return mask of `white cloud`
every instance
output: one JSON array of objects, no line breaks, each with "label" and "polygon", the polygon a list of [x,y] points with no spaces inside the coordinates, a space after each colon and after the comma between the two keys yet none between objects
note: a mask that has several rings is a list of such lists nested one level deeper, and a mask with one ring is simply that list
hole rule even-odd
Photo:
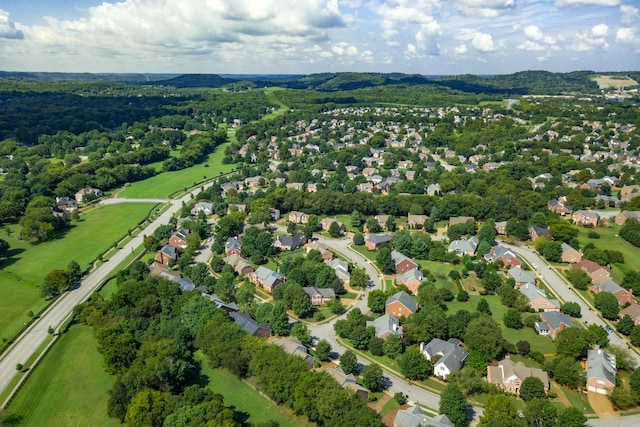
[{"label": "white cloud", "polygon": [[454,51],[456,55],[463,55],[467,53],[468,49],[466,45],[466,44],[463,43],[455,48]]},{"label": "white cloud", "polygon": [[633,42],[635,38],[634,30],[635,29],[631,28],[626,27],[628,28],[619,28],[616,33],[616,41],[627,43]]},{"label": "white cloud", "polygon": [[515,0],[449,0],[460,11],[469,16],[489,18],[499,16],[507,10],[515,6]]},{"label": "white cloud", "polygon": [[636,7],[625,5],[620,5],[621,22],[624,24],[629,24],[638,23],[640,20],[640,10]]},{"label": "white cloud", "polygon": [[525,41],[517,46],[518,49],[528,51],[544,51],[546,47],[541,44],[531,40],[525,40]]},{"label": "white cloud", "polygon": [[525,27],[524,32],[525,36],[530,39],[533,40],[542,40],[544,37],[544,35],[538,26],[532,25],[530,26]]},{"label": "white cloud", "polygon": [[476,49],[482,52],[490,52],[495,50],[493,39],[491,35],[486,33],[471,29],[462,29],[457,38],[466,41],[470,41],[472,46]]},{"label": "white cloud", "polygon": [[608,42],[602,37],[592,37],[588,34],[584,32],[580,32],[575,35],[573,43],[570,47],[573,51],[580,52],[604,49],[608,48],[609,46]]},{"label": "white cloud", "polygon": [[617,6],[620,4],[620,0],[556,0],[554,4],[558,7],[567,7],[590,6]]},{"label": "white cloud", "polygon": [[339,42],[332,47],[332,52],[337,55],[355,56],[358,55],[358,50],[356,46],[349,44],[345,42]]},{"label": "white cloud", "polygon": [[592,34],[596,37],[603,37],[607,35],[608,33],[608,27],[606,24],[602,23],[597,25],[592,28]]},{"label": "white cloud", "polygon": [[0,39],[4,38],[9,39],[20,39],[24,38],[24,34],[21,30],[17,29],[15,24],[10,19],[10,13],[0,9]]}]

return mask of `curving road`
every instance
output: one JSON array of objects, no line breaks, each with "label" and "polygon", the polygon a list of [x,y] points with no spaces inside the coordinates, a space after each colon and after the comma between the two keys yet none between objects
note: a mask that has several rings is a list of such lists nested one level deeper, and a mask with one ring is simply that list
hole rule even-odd
[{"label": "curving road", "polygon": [[16,368],[17,364],[24,364],[31,358],[47,339],[49,335],[48,331],[49,327],[58,328],[68,317],[77,305],[87,300],[96,289],[112,272],[123,261],[138,247],[142,245],[144,236],[152,234],[159,226],[169,223],[171,216],[182,208],[182,203],[190,201],[192,196],[200,192],[202,188],[198,188],[178,200],[140,199],[108,199],[100,202],[104,204],[140,202],[161,202],[170,204],[166,210],[121,249],[83,279],[78,287],[61,295],[55,303],[51,306],[25,331],[16,340],[0,358],[0,392],[4,391],[17,373]]}]

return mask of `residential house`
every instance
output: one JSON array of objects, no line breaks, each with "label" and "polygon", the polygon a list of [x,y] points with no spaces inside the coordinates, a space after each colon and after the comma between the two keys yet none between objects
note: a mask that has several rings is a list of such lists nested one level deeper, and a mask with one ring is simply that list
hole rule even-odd
[{"label": "residential house", "polygon": [[610,272],[610,267],[606,266],[601,266],[593,261],[587,260],[583,260],[581,261],[570,265],[569,268],[580,268],[584,270],[590,277],[592,281],[595,285],[601,284],[611,279]]},{"label": "residential house", "polygon": [[458,256],[469,255],[475,255],[476,250],[478,245],[478,240],[476,236],[474,236],[468,239],[464,239],[455,240],[450,243],[448,247],[448,251],[455,252]]},{"label": "residential house", "polygon": [[375,215],[374,218],[380,226],[381,228],[386,229],[386,225],[387,221],[390,216],[385,214],[378,214],[380,215]]},{"label": "residential house", "polygon": [[521,268],[516,266],[511,268],[507,271],[508,276],[512,277],[515,281],[515,288],[517,289],[526,284],[535,284],[536,276],[534,272],[530,271],[526,271]]},{"label": "residential house", "polygon": [[340,230],[340,234],[344,234],[346,230],[345,224],[339,221],[335,218],[325,218],[320,221],[320,225],[323,231],[329,231],[331,224],[335,222],[338,226]]},{"label": "residential house", "polygon": [[348,265],[347,261],[340,259],[336,258],[331,260],[325,260],[325,263],[335,270],[334,271],[339,280],[344,284],[350,282],[350,274],[348,269]]},{"label": "residential house", "polygon": [[[433,362],[433,371],[435,376],[445,379],[452,373],[459,370],[462,366],[468,354],[468,353],[461,345],[461,341],[455,338],[451,338],[447,341],[437,338],[433,338],[428,344],[420,343],[420,350],[426,358]],[[440,357],[435,361],[436,356]]]},{"label": "residential house", "polygon": [[54,210],[61,212],[69,212],[73,211],[77,209],[77,202],[75,198],[69,197],[56,197],[56,204]]},{"label": "residential house", "polygon": [[298,338],[292,337],[276,337],[271,340],[271,343],[280,347],[288,354],[294,356],[300,357],[307,362],[309,368],[312,368],[314,365],[314,357],[309,354],[307,348],[300,342]]},{"label": "residential house", "polygon": [[246,260],[239,255],[235,254],[231,254],[223,259],[225,263],[231,265],[236,273],[237,274],[242,276],[247,275],[253,272],[254,270],[253,266]]},{"label": "residential house", "polygon": [[460,216],[456,217],[450,217],[449,220],[449,228],[453,225],[460,224],[464,224],[469,220],[474,220],[474,217]]},{"label": "residential house", "polygon": [[317,306],[327,303],[335,299],[335,291],[331,288],[323,288],[307,287],[303,287],[304,292],[309,296],[312,305]]},{"label": "residential house", "polygon": [[187,237],[190,233],[190,230],[184,228],[173,232],[169,239],[169,244],[183,249],[187,247]]},{"label": "residential house", "polygon": [[218,308],[222,309],[226,311],[228,315],[233,312],[237,312],[238,308],[235,302],[228,303],[222,300],[215,294],[202,293],[202,296],[208,299]]},{"label": "residential house", "polygon": [[406,318],[413,314],[417,312],[418,308],[418,304],[414,301],[408,293],[404,291],[401,291],[389,297],[386,301],[386,305],[385,312],[394,316],[399,317],[403,316]]},{"label": "residential house", "polygon": [[425,279],[422,274],[418,268],[414,268],[403,273],[396,275],[396,284],[406,286],[407,288],[413,295],[417,295],[419,287]]},{"label": "residential house", "polygon": [[541,380],[546,393],[549,389],[550,384],[547,373],[541,369],[526,367],[523,362],[513,362],[508,355],[504,359],[498,362],[497,366],[487,366],[487,382],[496,385],[501,389],[507,392],[519,395],[520,388],[523,381],[529,377],[535,377]]},{"label": "residential house", "polygon": [[520,292],[526,296],[528,300],[528,306],[535,310],[536,312],[545,311],[560,311],[560,302],[556,299],[551,299],[547,298],[546,293],[542,290],[531,283],[528,283],[520,287]]},{"label": "residential house", "polygon": [[180,277],[181,275],[179,271],[173,271],[168,268],[166,264],[163,264],[155,260],[149,267],[149,274],[153,276],[159,276],[171,280],[175,277]]},{"label": "residential house", "polygon": [[251,282],[267,291],[267,292],[272,293],[274,288],[279,284],[285,282],[285,276],[279,273],[269,269],[263,266],[259,266],[257,270],[250,274],[249,278],[250,282]]},{"label": "residential house", "polygon": [[346,375],[340,366],[337,367],[324,370],[339,383],[342,388],[349,389],[364,400],[368,402],[369,396],[369,391],[365,388],[357,384],[357,383],[353,374]]},{"label": "residential house", "polygon": [[566,206],[561,202],[557,200],[559,199],[551,199],[550,201],[549,199],[547,206],[549,210],[560,215],[560,216],[564,216],[571,215],[572,213],[572,207],[570,206]]},{"label": "residential house", "polygon": [[595,212],[584,210],[578,210],[573,213],[572,217],[572,221],[574,224],[581,225],[585,227],[591,227],[595,228],[597,227],[600,216]]},{"label": "residential house", "polygon": [[273,246],[283,251],[289,251],[294,250],[303,245],[307,242],[304,233],[298,233],[293,235],[283,235],[278,237],[274,242]]},{"label": "residential house", "polygon": [[419,406],[415,406],[403,409],[398,410],[394,418],[393,427],[420,427],[424,426],[441,427],[454,427],[454,425],[444,414],[433,417],[426,415]]},{"label": "residential house", "polygon": [[320,252],[321,256],[324,261],[331,260],[334,258],[334,253],[329,250],[327,246],[323,244],[316,240],[312,240],[314,241],[309,242],[304,245],[307,256],[311,250],[316,250]]},{"label": "residential house", "polygon": [[561,258],[562,262],[569,263],[577,263],[582,261],[582,253],[576,250],[569,245],[562,241],[561,246],[562,253]]},{"label": "residential house", "polygon": [[535,327],[539,335],[547,335],[554,341],[558,333],[563,330],[572,326],[571,319],[569,315],[555,311],[540,312],[542,322],[536,322]]},{"label": "residential house", "polygon": [[416,228],[418,229],[423,228],[425,222],[429,217],[426,215],[418,215],[408,214],[407,221],[407,226],[410,228]]},{"label": "residential house", "polygon": [[633,303],[627,307],[620,312],[619,315],[620,319],[626,315],[630,316],[632,320],[633,320],[635,325],[640,325],[640,304],[636,303]]},{"label": "residential house", "polygon": [[418,264],[403,254],[395,250],[391,252],[391,257],[393,260],[396,273],[404,273],[410,270],[418,268]]},{"label": "residential house", "polygon": [[296,211],[291,211],[289,214],[288,218],[289,222],[291,222],[297,224],[305,224],[308,222],[309,216],[308,214],[302,212]]},{"label": "residential house", "polygon": [[623,288],[613,280],[608,280],[600,284],[595,285],[591,288],[595,295],[601,292],[608,292],[614,295],[618,301],[618,303],[621,307],[627,304],[631,304],[636,300],[634,300],[632,291]]},{"label": "residential house", "polygon": [[616,355],[606,352],[599,348],[588,350],[586,365],[586,382],[587,390],[595,393],[607,395],[612,391],[616,384],[615,377],[617,372],[616,361]]},{"label": "residential house", "polygon": [[623,203],[631,201],[632,198],[640,196],[640,185],[625,185],[621,188],[620,193],[620,198]]},{"label": "residential house", "polygon": [[365,247],[369,250],[374,251],[379,249],[384,246],[388,246],[392,239],[390,234],[368,234],[365,239]]},{"label": "residential house", "polygon": [[528,230],[529,232],[529,237],[531,241],[534,241],[541,237],[543,237],[547,240],[552,240],[552,237],[549,229],[537,226],[530,226]]},{"label": "residential house", "polygon": [[496,262],[500,261],[504,266],[508,267],[512,267],[521,266],[521,263],[514,252],[507,248],[500,245],[498,245],[491,248],[490,252],[486,253],[483,257],[486,262]]},{"label": "residential house", "polygon": [[431,196],[435,196],[441,193],[441,187],[439,183],[434,183],[428,185],[425,191],[426,193],[427,194]]},{"label": "residential house", "polygon": [[242,255],[241,254],[242,245],[241,240],[234,236],[235,237],[232,237],[228,238],[225,244],[225,252],[227,256],[234,254],[238,255]]},{"label": "residential house", "polygon": [[271,216],[271,220],[274,221],[278,221],[281,217],[281,212],[279,209],[273,208],[269,208],[269,209]]},{"label": "residential house", "polygon": [[158,250],[154,259],[159,263],[164,265],[168,265],[172,260],[176,261],[179,255],[179,251],[177,246],[172,245],[165,245],[159,250]]},{"label": "residential house", "polygon": [[213,203],[207,202],[199,202],[194,205],[194,207],[190,210],[191,215],[196,216],[201,212],[203,212],[205,216],[210,216],[214,214],[215,212],[215,207]]},{"label": "residential house", "polygon": [[91,194],[95,196],[96,197],[102,197],[104,193],[100,190],[96,188],[89,187],[85,187],[76,192],[74,196],[74,197],[77,203],[81,203],[84,201],[84,197],[89,194]]},{"label": "residential house", "polygon": [[403,329],[400,323],[398,318],[390,314],[385,314],[372,321],[366,321],[366,327],[374,327],[375,331],[375,336],[384,340],[388,338],[389,336],[394,335],[401,337],[403,333]]},{"label": "residential house", "polygon": [[249,335],[261,338],[266,338],[271,336],[272,331],[271,327],[267,324],[259,324],[247,313],[234,311],[229,314],[233,322],[247,332]]},{"label": "residential house", "polygon": [[640,221],[640,211],[623,211],[616,215],[615,219],[615,223],[618,225],[624,225],[625,221],[629,219],[635,219],[636,221]]},{"label": "residential house", "polygon": [[506,229],[507,221],[499,221],[501,222],[496,222],[495,225],[496,233],[500,235],[506,235]]},{"label": "residential house", "polygon": [[603,195],[602,194],[594,196],[594,201],[597,203],[601,201],[603,202],[605,207],[612,207],[619,208],[621,203],[620,199],[616,198],[618,197],[613,196]]}]

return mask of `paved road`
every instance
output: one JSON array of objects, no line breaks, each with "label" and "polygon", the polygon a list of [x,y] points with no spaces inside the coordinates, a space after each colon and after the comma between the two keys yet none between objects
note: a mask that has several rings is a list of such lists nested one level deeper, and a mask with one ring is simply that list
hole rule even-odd
[{"label": "paved road", "polygon": [[[105,278],[138,247],[142,245],[144,236],[152,234],[159,226],[169,223],[172,215],[180,210],[183,202],[191,201],[191,193],[178,200],[172,200],[168,209],[136,236],[120,250],[82,280],[80,286],[60,296],[58,300],[29,327],[2,356],[0,360],[0,392],[6,388],[16,374],[16,367],[19,363],[24,364],[48,338],[48,327],[57,328],[69,315],[77,305],[87,300]],[[108,199],[102,202],[106,204],[124,202],[132,202],[157,201],[157,199]],[[193,192],[194,196],[200,191],[199,187]]]},{"label": "paved road", "polygon": [[[596,324],[604,327],[608,325],[603,319],[599,317],[596,310],[588,305],[553,269],[536,253],[527,247],[523,246],[519,246],[502,243],[504,245],[512,249],[525,259],[531,264],[537,266],[537,274],[543,278],[550,287],[562,300],[575,302],[580,305],[582,315],[580,320],[586,324]],[[609,333],[609,343],[626,348],[628,344],[626,340],[622,339],[617,333]],[[640,356],[633,348],[630,352],[636,362],[636,366],[640,366]]]}]

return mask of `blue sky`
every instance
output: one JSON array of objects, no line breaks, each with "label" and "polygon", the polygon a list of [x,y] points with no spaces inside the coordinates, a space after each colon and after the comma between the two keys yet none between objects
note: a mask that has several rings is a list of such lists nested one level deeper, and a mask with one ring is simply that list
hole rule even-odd
[{"label": "blue sky", "polygon": [[640,0],[147,0],[0,0],[0,70],[23,71],[187,73],[301,73],[349,71],[398,72],[429,74],[501,74],[538,69],[563,72],[572,70],[619,71],[640,70]]}]

